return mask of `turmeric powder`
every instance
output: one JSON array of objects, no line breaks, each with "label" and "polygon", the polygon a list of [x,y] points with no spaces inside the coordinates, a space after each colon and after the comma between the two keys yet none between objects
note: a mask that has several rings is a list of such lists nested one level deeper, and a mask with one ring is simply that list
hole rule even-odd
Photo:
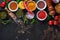
[{"label": "turmeric powder", "polygon": [[27,6],[29,9],[29,10],[34,11],[36,8],[36,3],[33,1],[28,1]]}]

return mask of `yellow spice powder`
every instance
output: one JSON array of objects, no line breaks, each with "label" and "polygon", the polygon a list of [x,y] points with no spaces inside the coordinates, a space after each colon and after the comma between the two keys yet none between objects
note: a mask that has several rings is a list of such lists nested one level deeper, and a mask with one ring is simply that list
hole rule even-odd
[{"label": "yellow spice powder", "polygon": [[35,10],[36,6],[35,2],[33,1],[31,1],[27,3],[27,7],[32,11]]}]

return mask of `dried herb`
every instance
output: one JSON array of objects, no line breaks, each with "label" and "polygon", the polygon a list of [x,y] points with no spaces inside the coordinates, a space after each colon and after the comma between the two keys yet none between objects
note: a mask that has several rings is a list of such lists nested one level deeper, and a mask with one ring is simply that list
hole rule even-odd
[{"label": "dried herb", "polygon": [[0,12],[0,19],[5,19],[7,17],[7,13],[4,11],[2,12]]},{"label": "dried herb", "polygon": [[7,12],[3,11],[4,12],[0,12],[0,23],[5,24],[9,23],[11,21],[5,18],[7,18]]}]

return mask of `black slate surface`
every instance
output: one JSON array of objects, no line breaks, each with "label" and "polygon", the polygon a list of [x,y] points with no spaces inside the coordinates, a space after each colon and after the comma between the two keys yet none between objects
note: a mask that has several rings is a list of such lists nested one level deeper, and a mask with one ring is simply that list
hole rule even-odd
[{"label": "black slate surface", "polygon": [[[0,40],[17,40],[15,39],[22,40],[26,40],[28,37],[30,40],[34,40],[32,39],[37,40],[39,37],[41,33],[42,35],[42,31],[48,27],[46,23],[42,24],[44,23],[38,21],[38,23],[34,24],[33,27],[30,28],[29,31],[30,32],[32,33],[25,32],[27,33],[21,34],[20,34],[16,31],[21,29],[19,29],[20,25],[19,27],[15,22],[12,22],[6,25],[0,24]],[[17,37],[19,38],[16,38]]]}]

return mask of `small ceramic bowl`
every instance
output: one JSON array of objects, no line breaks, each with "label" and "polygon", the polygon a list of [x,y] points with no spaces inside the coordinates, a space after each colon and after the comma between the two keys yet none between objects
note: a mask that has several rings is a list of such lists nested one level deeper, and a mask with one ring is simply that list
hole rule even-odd
[{"label": "small ceramic bowl", "polygon": [[[34,11],[36,9],[36,3],[34,1],[29,1],[27,2],[27,5],[29,4],[31,8],[33,6],[33,4],[31,4],[31,2],[33,2],[35,6],[34,7],[32,10],[29,11]],[[27,6],[28,8],[30,8]],[[30,4],[29,3],[30,3]],[[30,4],[31,4],[31,5]]]},{"label": "small ceramic bowl", "polygon": [[43,19],[38,17],[39,12],[42,12],[40,11],[38,11],[36,17],[37,15],[37,19],[41,21],[45,20],[47,18],[47,14],[46,11],[42,11],[43,12],[45,12],[45,16],[46,15]]},{"label": "small ceramic bowl", "polygon": [[[18,10],[18,6],[16,1],[11,1],[8,5],[9,10],[13,12],[17,11]],[[10,4],[14,2],[15,3],[16,3],[17,6],[15,10],[13,10],[10,8]]]},{"label": "small ceramic bowl", "polygon": [[[36,5],[38,10],[44,10],[47,6],[46,2],[43,0],[39,0],[39,2],[38,0]],[[43,2],[44,4],[44,6],[43,8],[38,7],[38,3],[40,2]],[[43,5],[43,4],[41,5],[42,7]]]}]

